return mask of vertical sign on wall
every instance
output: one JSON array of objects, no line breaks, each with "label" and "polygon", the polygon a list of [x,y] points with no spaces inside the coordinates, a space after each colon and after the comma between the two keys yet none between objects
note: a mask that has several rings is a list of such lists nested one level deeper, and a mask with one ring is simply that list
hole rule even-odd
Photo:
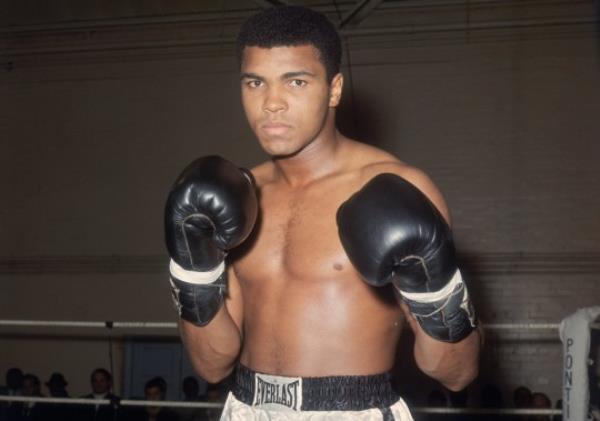
[{"label": "vertical sign on wall", "polygon": [[600,316],[600,306],[581,309],[561,321],[559,330],[561,340],[563,344],[563,421],[587,421],[590,413],[589,402],[589,380],[590,325]]}]

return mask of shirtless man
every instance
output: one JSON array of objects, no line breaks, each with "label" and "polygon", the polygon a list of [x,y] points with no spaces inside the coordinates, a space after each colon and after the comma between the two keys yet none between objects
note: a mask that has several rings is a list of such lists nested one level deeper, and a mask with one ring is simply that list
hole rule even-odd
[{"label": "shirtless man", "polygon": [[452,390],[460,390],[476,377],[480,340],[466,288],[456,266],[446,203],[438,190],[425,174],[385,152],[342,136],[335,128],[335,111],[341,97],[343,78],[339,71],[341,44],[334,27],[320,14],[298,6],[265,10],[245,23],[238,37],[242,101],[250,127],[271,159],[248,172],[219,157],[205,157],[195,161],[180,175],[167,201],[165,221],[173,292],[181,318],[180,333],[196,371],[209,382],[217,382],[235,370],[235,385],[225,405],[222,419],[386,419],[412,420],[406,405],[391,389],[389,373],[405,319],[415,335],[414,356],[420,369]]}]

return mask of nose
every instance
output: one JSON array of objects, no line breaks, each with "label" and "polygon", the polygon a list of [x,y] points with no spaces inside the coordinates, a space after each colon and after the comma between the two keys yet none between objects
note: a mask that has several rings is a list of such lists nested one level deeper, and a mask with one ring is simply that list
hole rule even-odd
[{"label": "nose", "polygon": [[275,113],[283,111],[287,109],[287,104],[280,90],[275,88],[272,88],[267,91],[265,99],[263,106],[264,111],[271,113]]}]

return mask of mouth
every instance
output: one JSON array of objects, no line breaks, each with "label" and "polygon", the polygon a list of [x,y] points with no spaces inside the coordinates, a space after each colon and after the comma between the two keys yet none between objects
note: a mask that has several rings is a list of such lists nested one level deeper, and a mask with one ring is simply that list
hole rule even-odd
[{"label": "mouth", "polygon": [[281,135],[285,133],[292,128],[290,125],[280,122],[268,122],[260,125],[260,129],[270,135],[274,136]]}]

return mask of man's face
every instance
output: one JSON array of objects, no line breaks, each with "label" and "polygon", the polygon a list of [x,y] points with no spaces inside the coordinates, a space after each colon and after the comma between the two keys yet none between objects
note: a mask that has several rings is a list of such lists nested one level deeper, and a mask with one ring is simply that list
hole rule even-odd
[{"label": "man's face", "polygon": [[91,382],[93,393],[98,394],[103,394],[108,393],[111,387],[110,381],[108,379],[103,373],[99,372],[93,374]]},{"label": "man's face", "polygon": [[163,396],[161,390],[157,387],[150,387],[146,388],[145,393],[146,400],[163,400]]},{"label": "man's face", "polygon": [[23,382],[22,391],[22,392],[24,396],[36,396],[40,394],[40,387],[34,380],[27,378],[25,378]]},{"label": "man's face", "polygon": [[[146,400],[153,401],[159,401],[165,399],[159,387],[149,387],[145,389],[145,396]],[[161,408],[152,406],[147,406],[146,411],[151,414],[157,414]]]},{"label": "man's face", "polygon": [[319,59],[319,51],[312,45],[266,48],[254,47],[245,47],[243,55],[241,69],[241,92],[243,106],[250,126],[257,137],[262,147],[269,155],[277,157],[290,156],[300,151],[318,137],[326,123],[332,108],[338,105],[341,93],[342,79],[341,74],[336,75],[330,85],[327,79],[325,66]]}]

